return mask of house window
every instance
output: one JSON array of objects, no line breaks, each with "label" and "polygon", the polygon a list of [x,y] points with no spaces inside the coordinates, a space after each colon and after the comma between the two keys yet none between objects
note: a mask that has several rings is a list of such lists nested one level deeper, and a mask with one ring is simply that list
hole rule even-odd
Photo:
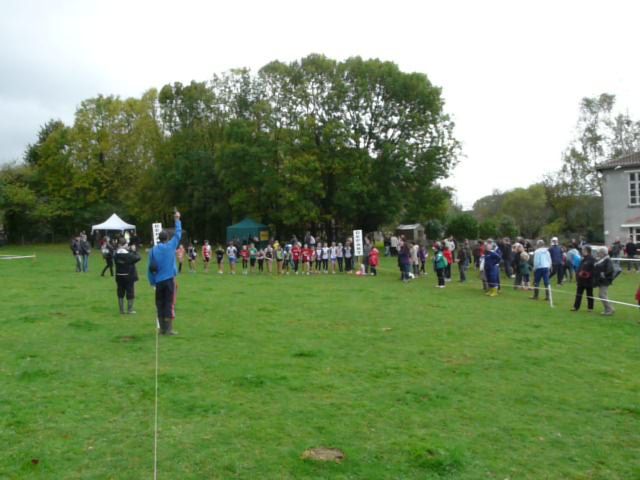
[{"label": "house window", "polygon": [[629,205],[634,205],[632,206],[640,205],[640,171],[635,171],[633,172],[629,172]]},{"label": "house window", "polygon": [[629,230],[629,236],[631,240],[635,243],[640,243],[640,227],[630,227]]}]

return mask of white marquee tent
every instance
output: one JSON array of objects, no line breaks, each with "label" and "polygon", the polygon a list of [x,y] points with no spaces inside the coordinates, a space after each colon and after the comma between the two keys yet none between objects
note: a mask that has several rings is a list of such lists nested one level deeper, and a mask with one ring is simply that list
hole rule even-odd
[{"label": "white marquee tent", "polygon": [[126,230],[132,230],[136,228],[135,225],[132,225],[125,222],[115,213],[104,222],[100,224],[92,226],[92,233],[97,230],[114,231],[119,231],[123,232]]}]

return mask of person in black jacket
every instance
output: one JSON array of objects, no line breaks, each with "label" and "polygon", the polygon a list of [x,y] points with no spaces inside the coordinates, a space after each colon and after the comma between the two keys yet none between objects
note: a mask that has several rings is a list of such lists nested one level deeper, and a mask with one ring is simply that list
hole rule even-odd
[{"label": "person in black jacket", "polygon": [[504,271],[507,278],[513,278],[513,266],[512,262],[513,254],[511,240],[508,238],[504,238],[500,244],[498,245],[502,254],[502,259]]},{"label": "person in black jacket", "polygon": [[599,289],[599,297],[602,302],[604,309],[603,315],[612,316],[615,311],[608,299],[608,289],[614,279],[614,270],[613,263],[608,254],[608,249],[603,247],[596,252],[595,272],[594,270],[595,282]]},{"label": "person in black jacket", "polygon": [[70,248],[74,257],[76,261],[76,272],[82,272],[82,256],[80,252],[80,238],[81,237],[77,236],[72,238],[70,244]]},{"label": "person in black jacket", "polygon": [[628,270],[629,272],[633,266],[637,274],[638,270],[638,264],[634,260],[636,256],[637,252],[637,246],[635,242],[634,244],[633,238],[630,237],[628,242],[625,246],[625,252],[627,257],[630,261],[627,262]]},{"label": "person in black jacket", "polygon": [[107,270],[109,270],[112,277],[114,276],[113,269],[113,258],[115,251],[114,245],[109,237],[105,237],[101,248],[101,252],[106,264],[100,276],[104,276]]},{"label": "person in black jacket", "polygon": [[116,274],[117,294],[120,313],[125,315],[124,302],[125,294],[127,299],[127,314],[135,314],[134,306],[135,292],[134,285],[138,278],[137,270],[135,264],[140,261],[141,257],[137,252],[135,245],[131,245],[131,247],[127,248],[126,239],[122,237],[119,239],[118,248],[115,253],[114,260],[116,268]]},{"label": "person in black jacket", "polygon": [[590,246],[584,246],[582,250],[583,258],[576,276],[577,290],[574,305],[571,311],[578,311],[580,307],[583,295],[586,290],[587,300],[588,312],[592,312],[594,307],[593,288],[594,284],[595,262],[594,258],[592,256],[592,250]]},{"label": "person in black jacket", "polygon": [[81,259],[82,270],[83,274],[88,272],[88,263],[89,257],[91,250],[91,246],[87,239],[86,235],[84,232],[80,234],[78,246]]}]

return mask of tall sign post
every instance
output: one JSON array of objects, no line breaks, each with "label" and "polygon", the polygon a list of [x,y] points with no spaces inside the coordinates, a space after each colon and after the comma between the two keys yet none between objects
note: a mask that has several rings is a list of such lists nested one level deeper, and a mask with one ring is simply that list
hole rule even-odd
[{"label": "tall sign post", "polygon": [[353,244],[354,250],[354,256],[358,257],[363,256],[363,237],[362,230],[353,230],[353,238],[354,246]]},{"label": "tall sign post", "polygon": [[153,223],[152,226],[152,233],[154,244],[154,246],[158,244],[159,242],[159,234],[162,230],[162,224],[160,223]]}]

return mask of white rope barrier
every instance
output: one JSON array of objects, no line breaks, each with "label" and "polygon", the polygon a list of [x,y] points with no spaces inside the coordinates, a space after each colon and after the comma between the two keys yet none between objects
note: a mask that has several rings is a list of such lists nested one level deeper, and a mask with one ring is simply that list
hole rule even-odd
[{"label": "white rope barrier", "polygon": [[156,329],[156,341],[155,364],[155,395],[154,418],[154,457],[153,476],[154,480],[157,480],[157,457],[158,435],[158,377],[159,355],[159,329]]},{"label": "white rope barrier", "polygon": [[[558,293],[575,297],[575,292],[573,293],[560,289],[551,287],[551,281],[549,285],[550,304],[553,309],[552,296],[554,293]],[[546,287],[542,286],[536,287],[533,284],[528,287],[520,286],[515,286],[515,289],[521,291],[534,290],[545,291]],[[610,303],[631,307],[636,309],[640,308],[640,305],[615,300],[607,299],[606,301]],[[500,282],[500,289],[506,291],[507,288],[514,288],[513,284]],[[583,294],[583,298],[592,299],[595,301],[602,301],[600,297]],[[484,281],[477,278],[477,282],[481,283]],[[599,287],[593,286],[594,290]],[[510,281],[510,278],[506,279]]]},{"label": "white rope barrier", "polygon": [[0,260],[12,260],[21,259],[36,258],[35,254],[31,255],[0,255]]}]

